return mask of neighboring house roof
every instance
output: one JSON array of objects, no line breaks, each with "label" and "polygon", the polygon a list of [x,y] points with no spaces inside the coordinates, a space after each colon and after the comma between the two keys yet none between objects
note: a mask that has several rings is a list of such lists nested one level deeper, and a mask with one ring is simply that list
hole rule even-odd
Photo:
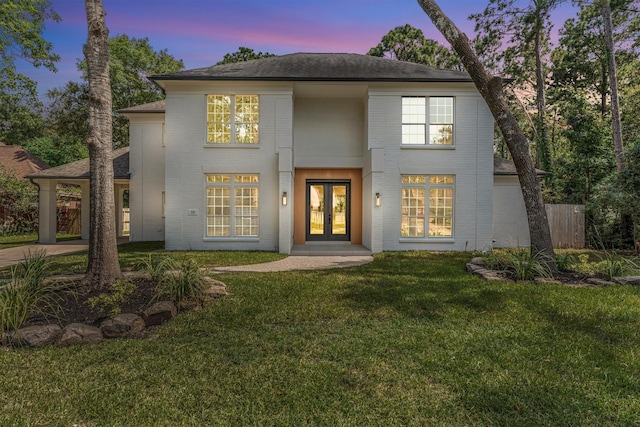
[{"label": "neighboring house roof", "polygon": [[[89,158],[85,158],[77,161],[49,169],[33,174],[27,176],[27,178],[36,179],[86,179],[90,178],[90,171]],[[114,179],[129,179],[129,147],[125,147],[113,151]]]},{"label": "neighboring house roof", "polygon": [[[511,160],[504,159],[502,158],[494,157],[494,175],[513,176],[517,176],[517,171],[514,162]],[[539,176],[549,175],[549,173],[538,169],[536,169],[536,174]]]},{"label": "neighboring house roof", "polygon": [[153,102],[135,106],[121,109],[116,112],[121,113],[128,113],[126,114],[135,113],[165,113],[165,103],[164,99],[159,101]]},{"label": "neighboring house roof", "polygon": [[19,146],[15,145],[7,145],[1,142],[0,143],[0,165],[2,165],[6,171],[10,173],[16,177],[21,179],[30,174],[36,173],[51,167],[38,157]]},{"label": "neighboring house roof", "polygon": [[341,53],[296,53],[228,64],[217,65],[167,74],[149,76],[152,81],[183,80],[234,80],[267,81],[352,81],[435,82],[473,82],[466,72],[433,68],[419,64],[359,54]]}]

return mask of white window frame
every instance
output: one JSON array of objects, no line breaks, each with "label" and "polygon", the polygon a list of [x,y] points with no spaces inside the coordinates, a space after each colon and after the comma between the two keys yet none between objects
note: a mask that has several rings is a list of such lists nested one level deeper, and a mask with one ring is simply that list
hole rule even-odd
[{"label": "white window frame", "polygon": [[[260,95],[252,94],[207,94],[205,97],[205,117],[206,125],[205,146],[254,146],[259,145],[260,135],[259,129],[260,115]],[[244,98],[255,98],[256,110],[248,115],[254,114],[256,120],[242,120],[243,113],[237,109],[238,100]],[[212,97],[217,97],[228,98],[229,106],[229,111],[224,113],[228,116],[229,121],[215,113],[211,108]],[[254,141],[240,141],[237,136],[245,129],[250,129],[248,134],[255,134]],[[222,128],[226,128],[224,134],[228,134],[228,141],[222,140],[215,140],[216,131],[215,126]]]},{"label": "white window frame", "polygon": [[[205,239],[209,240],[250,239],[258,239],[260,228],[260,206],[259,202],[260,184],[259,174],[252,174],[206,173],[205,178]],[[228,204],[215,204],[223,198],[226,189]],[[255,206],[241,204],[237,203],[238,199],[251,202],[255,201]],[[216,233],[216,229],[223,230],[228,228],[228,234],[222,233]],[[245,189],[244,195],[237,192]],[[248,233],[238,232],[247,229]],[[254,194],[245,190],[254,190]],[[224,218],[229,218],[226,225]],[[255,229],[255,233],[252,233],[251,229]]]},{"label": "white window frame", "polygon": [[[401,101],[401,146],[408,147],[451,148],[455,146],[455,97],[451,96],[402,96]],[[436,127],[450,126],[451,130],[451,144],[433,142],[437,140]],[[435,103],[440,100],[450,100],[450,111],[441,111],[448,106],[440,106]]]},{"label": "white window frame", "polygon": [[[401,191],[400,198],[401,202],[400,211],[400,235],[401,239],[413,240],[449,240],[454,238],[455,224],[455,175],[447,174],[428,175],[420,174],[403,174],[401,177]],[[408,203],[405,206],[405,199],[404,194],[405,190],[419,190],[423,191],[424,197],[424,204],[422,207]],[[451,195],[444,198],[450,200],[450,206],[431,206],[431,191],[448,190]],[[407,231],[414,225],[406,223],[405,218],[422,218],[423,222],[422,229],[422,235],[413,235]],[[442,227],[448,218],[449,219],[451,234],[447,235],[430,234],[432,229],[432,220],[436,221],[434,228]],[[444,215],[442,214],[450,209],[450,215]],[[435,208],[435,215],[431,214]],[[409,213],[415,210],[414,214]]]}]

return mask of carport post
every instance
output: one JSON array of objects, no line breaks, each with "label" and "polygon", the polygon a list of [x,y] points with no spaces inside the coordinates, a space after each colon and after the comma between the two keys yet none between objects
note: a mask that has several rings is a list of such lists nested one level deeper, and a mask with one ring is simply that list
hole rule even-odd
[{"label": "carport post", "polygon": [[57,181],[48,179],[46,180],[35,180],[39,187],[39,215],[38,238],[38,243],[45,244],[49,244],[56,243],[57,220],[56,211],[56,194]]}]

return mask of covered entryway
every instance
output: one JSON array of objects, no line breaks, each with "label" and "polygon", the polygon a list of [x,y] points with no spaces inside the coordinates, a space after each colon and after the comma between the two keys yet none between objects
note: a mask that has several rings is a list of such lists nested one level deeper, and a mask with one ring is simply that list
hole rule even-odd
[{"label": "covered entryway", "polygon": [[320,251],[322,255],[335,254],[338,248],[342,254],[345,250],[349,253],[359,250],[363,253],[371,254],[367,249],[361,246],[362,242],[362,169],[309,169],[297,168],[295,171],[294,186],[294,244],[295,254],[321,254],[316,252]]}]

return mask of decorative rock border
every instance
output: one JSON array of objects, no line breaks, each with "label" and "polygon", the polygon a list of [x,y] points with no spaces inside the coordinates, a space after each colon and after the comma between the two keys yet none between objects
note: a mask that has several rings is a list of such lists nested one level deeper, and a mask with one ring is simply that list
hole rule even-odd
[{"label": "decorative rock border", "polygon": [[[62,327],[56,324],[38,325],[24,327],[7,334],[9,345],[20,347],[39,347],[52,344],[62,347],[79,344],[101,343],[104,339],[110,339],[131,336],[142,333],[145,329],[164,323],[174,318],[178,313],[178,308],[170,301],[158,301],[139,314],[129,313],[124,313],[102,321],[99,327],[78,323],[72,323]],[[226,285],[222,282],[205,276],[206,285],[205,296],[215,299],[228,295]]]},{"label": "decorative rock border", "polygon": [[[466,265],[467,272],[484,279],[488,281],[513,281],[505,277],[499,272],[488,269],[482,257],[474,257]],[[613,286],[617,284],[624,285],[629,285],[640,286],[640,276],[627,276],[623,277],[615,277],[610,281],[594,277],[589,277],[585,279],[585,283],[575,283],[565,285],[575,287],[588,286]],[[564,284],[562,281],[551,278],[535,278],[534,283],[557,284]]]}]

